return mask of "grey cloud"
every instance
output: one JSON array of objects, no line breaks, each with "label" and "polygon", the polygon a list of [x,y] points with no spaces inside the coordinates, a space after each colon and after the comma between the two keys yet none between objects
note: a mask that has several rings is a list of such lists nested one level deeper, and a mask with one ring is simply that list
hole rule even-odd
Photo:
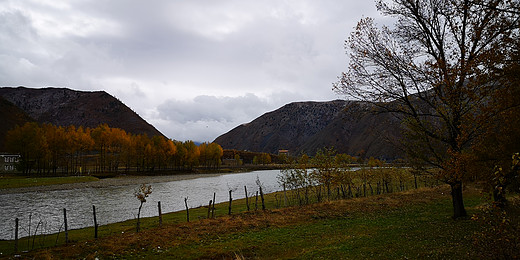
[{"label": "grey cloud", "polygon": [[235,123],[241,120],[247,120],[257,116],[269,106],[267,102],[262,100],[253,94],[248,93],[247,95],[236,97],[223,97],[209,96],[205,95],[196,97],[192,100],[169,100],[158,106],[158,117],[163,120],[167,120],[179,123],[183,123],[204,121],[231,122]]},{"label": "grey cloud", "polygon": [[323,0],[253,1],[243,0],[159,1],[125,0],[95,1],[33,1],[5,0],[0,7],[0,82],[4,85],[37,87],[50,86],[63,86],[81,90],[105,90],[119,98],[170,137],[178,139],[209,139],[288,102],[306,100],[324,100],[336,98],[330,86],[348,63],[342,44],[360,17],[377,15],[372,1]]},{"label": "grey cloud", "polygon": [[304,100],[301,95],[295,93],[280,91],[273,94],[267,97],[259,97],[253,94],[249,93],[245,95],[236,97],[212,96],[198,96],[191,100],[169,100],[160,105],[151,120],[157,128],[171,138],[181,140],[212,141],[220,135],[240,125],[251,121],[265,113],[276,109],[290,102]]}]

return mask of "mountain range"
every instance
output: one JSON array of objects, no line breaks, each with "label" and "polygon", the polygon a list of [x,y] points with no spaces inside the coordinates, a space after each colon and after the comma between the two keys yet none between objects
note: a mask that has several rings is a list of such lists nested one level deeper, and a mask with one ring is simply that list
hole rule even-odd
[{"label": "mountain range", "polygon": [[288,104],[274,111],[266,113],[249,123],[243,124],[216,138],[215,142],[219,144],[225,149],[247,150],[260,152],[277,153],[281,150],[288,150],[290,154],[295,155],[302,153],[313,155],[317,150],[325,147],[334,148],[337,152],[360,156],[373,157],[390,160],[404,157],[402,151],[398,149],[400,135],[401,123],[392,113],[377,113],[377,108],[367,102],[336,100],[327,102],[297,102]]},{"label": "mountain range", "polygon": [[[403,153],[397,148],[400,135],[400,120],[388,113],[377,113],[377,109],[369,103],[353,101],[335,100],[326,102],[294,102],[267,113],[248,123],[240,125],[214,140],[225,149],[243,150],[257,152],[277,153],[281,150],[288,150],[291,155],[297,155],[301,153],[312,155],[319,149],[326,147],[333,148],[339,152],[359,156],[374,157],[389,160],[403,157]],[[164,135],[120,101],[104,91],[78,91],[65,88],[43,88],[37,89],[22,87],[1,87],[0,95],[0,152],[4,147],[4,138],[7,131],[26,122],[33,121],[40,123],[49,123],[60,126],[74,125],[93,128],[105,123],[111,127],[120,128],[132,134]]]}]

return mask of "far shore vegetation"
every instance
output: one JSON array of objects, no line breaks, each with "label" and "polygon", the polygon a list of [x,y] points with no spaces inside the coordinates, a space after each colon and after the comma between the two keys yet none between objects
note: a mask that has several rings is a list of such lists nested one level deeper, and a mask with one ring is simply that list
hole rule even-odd
[{"label": "far shore vegetation", "polygon": [[98,178],[91,176],[78,176],[56,177],[27,177],[15,176],[9,175],[11,176],[0,176],[0,189],[4,189],[17,188],[38,186],[55,185],[61,184],[90,182],[99,180]]}]

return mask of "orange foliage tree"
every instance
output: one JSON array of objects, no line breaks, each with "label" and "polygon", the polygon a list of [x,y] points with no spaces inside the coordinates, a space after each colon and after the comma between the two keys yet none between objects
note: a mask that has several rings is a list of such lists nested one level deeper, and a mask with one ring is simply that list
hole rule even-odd
[{"label": "orange foliage tree", "polygon": [[190,170],[201,164],[206,167],[216,168],[220,166],[223,153],[222,147],[215,143],[204,143],[199,147],[192,141],[181,142],[168,139],[162,136],[155,136],[150,138],[146,135],[132,135],[121,129],[109,127],[106,123],[93,129],[73,126],[64,127],[47,124],[40,126],[36,123],[27,123],[9,131],[6,137],[6,146],[12,152],[19,153],[22,157],[20,164],[20,170],[25,174],[31,174],[31,170],[41,174],[80,174],[91,171],[98,172],[138,171],[136,172],[163,170]]}]

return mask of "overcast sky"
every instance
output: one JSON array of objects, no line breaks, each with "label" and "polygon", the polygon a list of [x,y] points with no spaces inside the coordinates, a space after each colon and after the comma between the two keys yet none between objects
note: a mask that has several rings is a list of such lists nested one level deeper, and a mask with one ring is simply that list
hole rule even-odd
[{"label": "overcast sky", "polygon": [[342,98],[332,91],[332,84],[347,66],[348,61],[343,45],[353,28],[362,17],[379,17],[373,1],[361,0],[183,0],[45,0],[0,0],[0,86],[23,86],[37,88],[50,86],[89,91],[104,90],[122,101],[169,138],[180,140],[212,141],[218,136],[269,111],[274,110],[290,102],[311,100],[320,101]]}]

